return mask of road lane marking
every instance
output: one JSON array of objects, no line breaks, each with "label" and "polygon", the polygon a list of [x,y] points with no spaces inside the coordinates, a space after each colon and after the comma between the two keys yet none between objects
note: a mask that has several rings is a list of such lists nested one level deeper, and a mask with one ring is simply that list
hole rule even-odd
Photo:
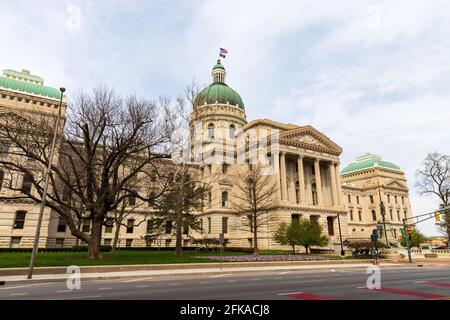
[{"label": "road lane marking", "polygon": [[144,277],[146,278],[142,278],[127,280],[121,282],[123,283],[129,283],[143,281],[148,280],[154,278],[152,277]]},{"label": "road lane marking", "polygon": [[50,282],[48,283],[40,283],[24,285],[16,286],[12,286],[8,287],[0,288],[0,290],[7,290],[11,289],[24,288],[37,286],[41,286],[54,284],[54,282]]},{"label": "road lane marking", "polygon": [[372,291],[379,291],[389,293],[404,295],[419,297],[429,299],[438,299],[447,298],[447,296],[440,295],[427,293],[414,291],[400,289],[392,288],[368,289],[370,288],[365,287],[365,289]]},{"label": "road lane marking", "polygon": [[440,286],[446,287],[450,287],[450,283],[444,283],[436,282],[426,281],[422,281],[420,282],[415,282],[417,283],[429,285]]},{"label": "road lane marking", "polygon": [[292,272],[290,271],[286,271],[284,272],[279,273],[277,274],[282,275],[287,274]]},{"label": "road lane marking", "polygon": [[61,290],[57,291],[57,293],[65,293],[72,292],[75,290]]},{"label": "road lane marking", "polygon": [[181,284],[178,283],[171,283],[167,285],[171,286],[177,286]]},{"label": "road lane marking", "polygon": [[98,288],[98,290],[112,290],[112,287],[106,287],[104,288]]},{"label": "road lane marking", "polygon": [[204,282],[200,282],[200,284],[209,284],[212,282],[206,281],[202,281]]},{"label": "road lane marking", "polygon": [[286,296],[297,299],[306,300],[336,300],[336,298],[332,297],[315,295],[310,293],[302,292],[298,292],[294,293],[291,293],[277,294],[281,296]]},{"label": "road lane marking", "polygon": [[21,296],[29,294],[27,293],[12,293],[14,294],[9,294],[9,296]]},{"label": "road lane marking", "polygon": [[137,285],[134,287],[139,288],[146,288],[150,286],[148,285]]},{"label": "road lane marking", "polygon": [[93,295],[89,296],[82,296],[72,297],[58,298],[46,299],[49,300],[64,300],[81,299],[87,299],[98,298],[103,297],[100,295]]},{"label": "road lane marking", "polygon": [[216,278],[223,277],[231,275],[232,274],[219,274],[221,275],[217,275],[210,277],[212,278]]},{"label": "road lane marking", "polygon": [[282,280],[284,278],[280,277],[277,277],[273,279],[277,280]]}]

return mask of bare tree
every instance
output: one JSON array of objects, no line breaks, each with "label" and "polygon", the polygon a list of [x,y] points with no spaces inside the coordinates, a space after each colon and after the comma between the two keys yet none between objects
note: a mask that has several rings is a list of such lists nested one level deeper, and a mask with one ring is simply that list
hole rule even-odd
[{"label": "bare tree", "polygon": [[[443,207],[449,206],[450,194],[450,156],[446,155],[442,155],[436,152],[427,155],[423,163],[423,167],[416,172],[416,178],[417,180],[415,186],[420,195],[433,195],[437,197]],[[441,231],[446,234],[448,239],[450,238],[450,213],[448,210],[445,215],[444,223],[441,227]]]},{"label": "bare tree", "polygon": [[230,200],[231,206],[239,217],[245,217],[242,221],[243,228],[247,231],[252,232],[253,236],[253,254],[259,254],[258,243],[258,232],[259,228],[267,224],[271,219],[271,212],[275,206],[277,190],[277,185],[272,176],[263,174],[262,169],[257,165],[248,165],[248,169],[233,177],[233,181],[237,192]]},{"label": "bare tree", "polygon": [[[58,128],[57,160],[52,165],[50,173],[50,191],[47,196],[46,206],[50,208],[64,218],[73,236],[88,243],[88,258],[95,259],[102,258],[100,253],[102,229],[110,212],[116,210],[122,202],[131,197],[136,197],[144,201],[155,201],[150,197],[139,194],[129,188],[129,181],[140,175],[147,175],[155,169],[156,160],[167,157],[172,128],[167,120],[168,106],[130,96],[124,100],[108,89],[97,89],[90,95],[83,93],[78,94],[73,103],[69,105],[69,114],[64,128]],[[21,187],[12,183],[8,186],[13,192],[4,198],[12,199],[27,198],[37,203],[41,201],[44,171],[47,167],[54,120],[49,117],[37,116],[30,119],[25,116],[11,113],[2,113],[0,117],[0,138],[8,142],[13,146],[8,157],[0,159],[0,164],[13,175],[25,177]],[[84,220],[89,220],[91,226],[90,233],[81,231],[79,227]],[[33,189],[22,187],[25,182],[32,185]]]}]

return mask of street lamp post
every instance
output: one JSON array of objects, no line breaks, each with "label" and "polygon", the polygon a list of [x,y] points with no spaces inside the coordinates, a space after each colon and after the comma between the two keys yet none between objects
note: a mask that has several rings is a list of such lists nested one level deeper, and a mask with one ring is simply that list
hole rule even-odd
[{"label": "street lamp post", "polygon": [[47,191],[48,191],[49,178],[53,159],[56,142],[57,132],[59,127],[59,123],[61,118],[62,106],[63,95],[65,91],[65,88],[61,87],[60,90],[61,93],[57,119],[55,123],[54,130],[53,138],[50,152],[47,169],[45,175],[44,186],[41,200],[40,207],[34,242],[32,253],[30,261],[28,274],[26,279],[32,279],[33,272],[35,261],[36,254],[38,250],[40,231],[42,223],[43,215],[45,207]]},{"label": "street lamp post", "polygon": [[338,212],[337,216],[338,220],[338,224],[340,240],[341,252],[341,256],[345,256],[345,252],[343,248],[343,244],[341,228],[340,219],[340,215]]},{"label": "street lamp post", "polygon": [[380,202],[380,212],[382,217],[383,227],[385,235],[386,246],[389,248],[390,247],[389,244],[387,234],[386,224],[385,219],[386,212],[385,211],[385,207],[383,202],[381,196],[380,186],[378,185],[379,196]]}]

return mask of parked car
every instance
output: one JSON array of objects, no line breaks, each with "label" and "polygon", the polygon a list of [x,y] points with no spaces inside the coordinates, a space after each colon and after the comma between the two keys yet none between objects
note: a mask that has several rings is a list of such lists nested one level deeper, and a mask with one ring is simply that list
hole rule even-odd
[{"label": "parked car", "polygon": [[433,249],[437,250],[447,250],[450,248],[448,246],[442,245],[440,246],[438,246]]}]

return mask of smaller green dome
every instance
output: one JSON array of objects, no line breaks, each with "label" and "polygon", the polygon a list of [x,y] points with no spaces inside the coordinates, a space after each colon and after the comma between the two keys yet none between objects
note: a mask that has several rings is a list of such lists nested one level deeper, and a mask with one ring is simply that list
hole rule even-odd
[{"label": "smaller green dome", "polygon": [[343,174],[355,172],[365,170],[370,168],[379,167],[389,169],[398,170],[402,170],[398,165],[391,162],[385,161],[379,156],[368,153],[364,155],[357,158],[357,161],[346,166],[340,173]]},{"label": "smaller green dome", "polygon": [[207,104],[228,104],[244,109],[244,104],[239,94],[234,90],[224,83],[213,83],[207,87],[199,93],[195,99],[194,104],[194,108],[200,106]]},{"label": "smaller green dome", "polygon": [[212,70],[220,69],[225,70],[224,66],[221,64],[220,60],[218,60],[216,65],[214,66]]}]

